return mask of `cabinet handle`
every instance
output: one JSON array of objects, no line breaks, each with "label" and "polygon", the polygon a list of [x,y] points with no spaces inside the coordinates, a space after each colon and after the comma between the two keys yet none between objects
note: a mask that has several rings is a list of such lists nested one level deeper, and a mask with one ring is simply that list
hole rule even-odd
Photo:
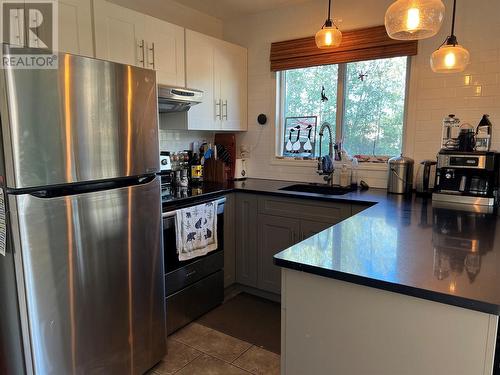
[{"label": "cabinet handle", "polygon": [[[228,119],[228,102],[229,101],[225,100],[222,106],[223,112],[223,118],[221,119],[226,120]],[[225,114],[224,111],[224,107],[225,109]]]},{"label": "cabinet handle", "polygon": [[139,62],[144,68],[145,66],[145,43],[144,38],[139,45],[139,48],[141,49],[141,53],[142,61],[140,58]]},{"label": "cabinet handle", "polygon": [[215,104],[216,119],[221,119],[221,101],[220,99],[216,101]]},{"label": "cabinet handle", "polygon": [[150,61],[149,66],[150,64],[153,68],[154,71],[156,69],[155,64],[155,45],[153,41],[152,46],[152,47],[147,50],[151,51],[152,55],[152,64]]},{"label": "cabinet handle", "polygon": [[[39,28],[37,27],[35,31],[35,37],[34,41],[36,44],[36,48],[39,48]],[[39,24],[38,21],[38,12],[35,13],[34,23],[37,25]]]},{"label": "cabinet handle", "polygon": [[[23,29],[24,25],[24,20],[21,20],[21,18],[19,15],[19,11],[18,9],[15,13],[14,17],[15,17],[17,24],[17,32],[18,30],[16,37],[19,46],[25,46],[26,44],[25,40],[21,40],[21,36],[20,34]],[[23,33],[24,39],[26,38],[25,33]]]}]

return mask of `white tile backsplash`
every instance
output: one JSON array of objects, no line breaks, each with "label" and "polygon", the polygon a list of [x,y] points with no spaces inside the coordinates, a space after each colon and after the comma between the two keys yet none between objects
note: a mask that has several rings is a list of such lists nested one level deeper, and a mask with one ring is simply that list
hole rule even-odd
[{"label": "white tile backsplash", "polygon": [[159,126],[160,150],[163,151],[177,151],[190,150],[193,142],[199,142],[200,144],[204,140],[208,142],[213,143],[215,132],[209,131],[181,130],[177,129],[183,127],[182,125],[170,123],[173,121],[183,121],[181,116],[164,116],[160,115]]}]

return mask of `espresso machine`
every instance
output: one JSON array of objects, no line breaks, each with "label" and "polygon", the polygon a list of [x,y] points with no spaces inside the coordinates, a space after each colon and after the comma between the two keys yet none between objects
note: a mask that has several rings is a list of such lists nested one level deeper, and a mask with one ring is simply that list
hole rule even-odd
[{"label": "espresso machine", "polygon": [[441,150],[438,155],[435,189],[433,195],[433,200],[436,201],[484,206],[496,206],[498,202],[499,176],[499,154],[495,152],[466,152],[447,150]]}]

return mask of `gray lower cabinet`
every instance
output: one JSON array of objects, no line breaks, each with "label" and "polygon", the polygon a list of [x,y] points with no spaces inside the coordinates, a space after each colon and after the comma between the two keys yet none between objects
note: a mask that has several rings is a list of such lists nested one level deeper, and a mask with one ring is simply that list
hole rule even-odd
[{"label": "gray lower cabinet", "polygon": [[235,241],[236,249],[236,282],[248,286],[257,287],[257,197],[251,194],[237,194],[235,208],[235,233],[236,237]]},{"label": "gray lower cabinet", "polygon": [[300,223],[300,239],[301,241],[306,239],[330,227],[336,223],[329,223],[323,222],[304,219],[302,219]]},{"label": "gray lower cabinet", "polygon": [[281,289],[281,269],[273,264],[273,256],[279,252],[351,216],[351,203],[342,203],[308,200],[304,199],[242,193],[235,193],[235,232],[236,282],[248,286],[269,292],[279,294]]},{"label": "gray lower cabinet", "polygon": [[279,294],[281,290],[281,269],[273,264],[273,256],[279,252],[291,246],[300,241],[300,220],[298,219],[279,217],[263,214],[259,214],[258,219],[258,249],[257,254],[258,258],[257,267],[257,288]]}]

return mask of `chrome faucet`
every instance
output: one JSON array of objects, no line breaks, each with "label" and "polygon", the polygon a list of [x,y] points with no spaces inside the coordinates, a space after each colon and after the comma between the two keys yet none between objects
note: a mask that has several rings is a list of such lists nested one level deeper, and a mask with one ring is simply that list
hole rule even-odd
[{"label": "chrome faucet", "polygon": [[334,156],[333,150],[334,148],[333,139],[333,135],[331,126],[328,122],[324,122],[320,128],[319,133],[319,153],[317,169],[317,173],[323,177],[328,184],[333,185],[333,175],[334,171],[332,166],[332,171],[324,171],[322,166],[323,162],[322,151],[322,141],[324,134],[324,130],[328,128],[329,136],[329,155],[333,164]]}]

